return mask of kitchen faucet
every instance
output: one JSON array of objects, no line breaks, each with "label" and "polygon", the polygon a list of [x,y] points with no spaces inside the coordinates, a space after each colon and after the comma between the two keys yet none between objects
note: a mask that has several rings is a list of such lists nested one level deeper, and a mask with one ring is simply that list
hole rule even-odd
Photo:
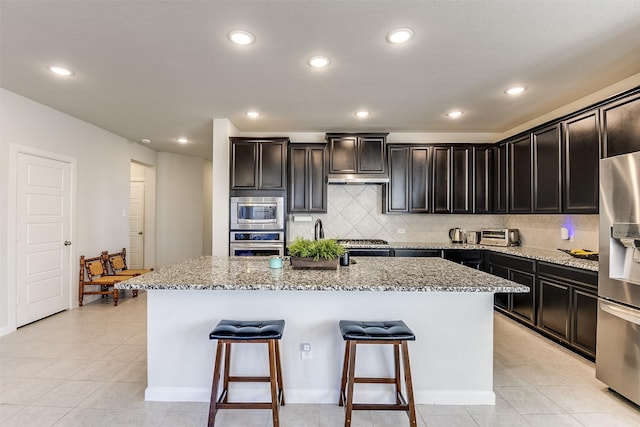
[{"label": "kitchen faucet", "polygon": [[317,219],[315,223],[314,230],[314,240],[324,239],[324,232],[322,222],[320,219]]}]

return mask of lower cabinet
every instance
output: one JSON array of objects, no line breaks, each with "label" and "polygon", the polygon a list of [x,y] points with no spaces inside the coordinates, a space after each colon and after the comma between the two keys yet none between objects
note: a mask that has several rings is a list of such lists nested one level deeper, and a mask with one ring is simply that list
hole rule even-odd
[{"label": "lower cabinet", "polygon": [[570,267],[566,267],[540,261],[538,265],[538,279],[539,301],[537,327],[552,337],[591,357],[595,357],[597,314],[597,273]]},{"label": "lower cabinet", "polygon": [[536,293],[535,288],[536,282],[535,278],[536,264],[534,260],[508,255],[489,252],[488,257],[488,272],[501,277],[529,287],[531,292],[525,293],[512,293],[508,294],[496,293],[494,297],[494,303],[496,308],[505,313],[521,321],[531,325],[535,325],[536,319]]},{"label": "lower cabinet", "polygon": [[484,251],[478,250],[452,249],[445,249],[443,252],[443,258],[466,266],[480,270],[483,270],[484,255]]}]

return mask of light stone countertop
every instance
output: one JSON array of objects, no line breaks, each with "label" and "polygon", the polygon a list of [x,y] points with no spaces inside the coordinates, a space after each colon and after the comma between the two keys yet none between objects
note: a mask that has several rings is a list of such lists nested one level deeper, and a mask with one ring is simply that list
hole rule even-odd
[{"label": "light stone countertop", "polygon": [[529,292],[529,287],[439,258],[354,257],[357,263],[334,270],[293,270],[286,260],[283,269],[270,269],[268,257],[218,257],[204,256],[195,258],[142,275],[116,284],[116,289],[153,290],[189,290],[324,291],[407,291],[430,292],[495,292],[518,293]]},{"label": "light stone countertop", "polygon": [[517,246],[503,247],[471,244],[437,243],[411,242],[398,242],[389,244],[392,249],[450,249],[473,250],[486,250],[498,253],[511,255],[572,267],[598,272],[599,263],[596,261],[576,258],[558,250],[550,250]]}]

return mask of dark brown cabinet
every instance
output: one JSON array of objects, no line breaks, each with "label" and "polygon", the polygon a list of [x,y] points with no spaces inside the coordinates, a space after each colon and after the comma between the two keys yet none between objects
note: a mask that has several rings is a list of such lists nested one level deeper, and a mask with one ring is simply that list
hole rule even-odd
[{"label": "dark brown cabinet", "polygon": [[640,94],[635,94],[602,107],[603,144],[605,156],[608,157],[634,152],[640,150]]},{"label": "dark brown cabinet", "polygon": [[473,157],[473,151],[472,147],[462,147],[452,146],[452,192],[451,196],[453,213],[469,213],[473,212],[473,165],[472,161]]},{"label": "dark brown cabinet", "polygon": [[290,144],[288,160],[289,166],[288,191],[289,213],[325,213],[327,209],[326,151],[326,144]]},{"label": "dark brown cabinet", "polygon": [[432,155],[433,181],[433,213],[472,213],[473,188],[472,171],[472,146],[434,146]]},{"label": "dark brown cabinet", "polygon": [[563,212],[570,213],[598,213],[598,204],[599,196],[598,191],[599,177],[600,141],[599,118],[597,109],[563,122],[564,132],[564,170],[562,183],[563,195]]},{"label": "dark brown cabinet", "polygon": [[429,172],[430,158],[430,148],[426,146],[417,146],[400,145],[396,146],[389,146],[388,154],[389,164],[389,183],[385,186],[384,199],[385,213],[423,213],[430,212],[429,196],[430,186]]},{"label": "dark brown cabinet", "polygon": [[595,357],[597,317],[597,272],[579,269],[538,261],[538,279],[539,301],[537,327],[550,336],[590,357]]},{"label": "dark brown cabinet", "polygon": [[491,197],[492,193],[491,188],[492,156],[491,158],[492,151],[491,147],[473,147],[473,175],[474,179],[473,186],[473,211],[476,213],[490,213],[492,208]]},{"label": "dark brown cabinet", "polygon": [[528,324],[534,325],[536,321],[536,294],[535,290],[536,286],[535,273],[536,272],[535,261],[519,257],[489,252],[488,259],[488,269],[489,273],[502,277],[527,286],[531,289],[529,293],[514,293],[508,294],[496,293],[494,297],[494,304],[499,310]]},{"label": "dark brown cabinet", "polygon": [[509,212],[518,213],[527,213],[531,212],[532,204],[532,194],[531,141],[530,135],[528,135],[509,142],[509,208]]},{"label": "dark brown cabinet", "polygon": [[285,190],[286,184],[286,149],[289,138],[265,138],[261,139],[240,137],[232,137],[231,142],[231,190]]},{"label": "dark brown cabinet", "polygon": [[492,187],[492,200],[493,212],[498,213],[506,213],[508,209],[508,171],[509,163],[507,159],[508,151],[508,146],[505,142],[492,148],[492,158],[493,170],[491,174],[493,178]]},{"label": "dark brown cabinet", "polygon": [[451,204],[451,155],[452,151],[451,147],[433,147],[432,161],[433,175],[433,213],[449,213],[452,211]]},{"label": "dark brown cabinet", "polygon": [[561,142],[560,123],[532,132],[533,166],[533,212],[538,213],[559,213],[561,210]]},{"label": "dark brown cabinet", "polygon": [[405,248],[401,249],[394,249],[394,256],[397,257],[442,257],[441,250],[435,249],[418,249]]},{"label": "dark brown cabinet", "polygon": [[329,146],[329,173],[334,174],[353,174],[357,173],[366,174],[386,174],[386,133],[376,134],[339,134],[327,133],[326,135]]}]

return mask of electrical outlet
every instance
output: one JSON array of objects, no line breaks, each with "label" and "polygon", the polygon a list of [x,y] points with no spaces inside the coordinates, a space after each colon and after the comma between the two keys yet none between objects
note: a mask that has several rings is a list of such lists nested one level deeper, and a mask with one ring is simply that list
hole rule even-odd
[{"label": "electrical outlet", "polygon": [[310,342],[302,342],[300,346],[301,355],[301,359],[312,359],[312,347]]},{"label": "electrical outlet", "polygon": [[405,229],[403,228],[398,228],[397,231],[398,234],[405,234]]}]

